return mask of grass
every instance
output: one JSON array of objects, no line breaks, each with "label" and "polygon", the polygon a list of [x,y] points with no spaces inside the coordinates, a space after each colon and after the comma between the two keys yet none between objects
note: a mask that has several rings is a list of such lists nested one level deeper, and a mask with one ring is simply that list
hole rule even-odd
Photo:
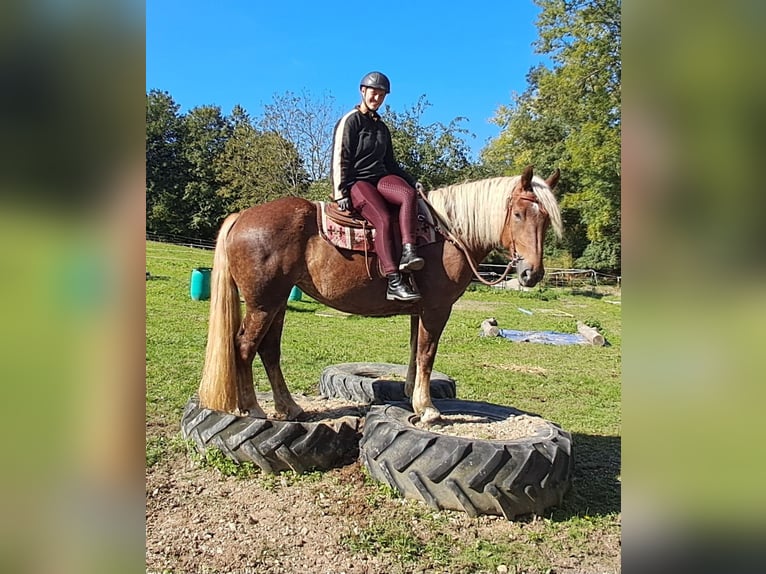
[{"label": "grass", "polygon": [[[348,549],[369,554],[392,552],[403,561],[458,571],[494,570],[512,555],[517,566],[543,572],[555,562],[550,555],[576,555],[579,547],[598,537],[619,538],[620,486],[620,446],[621,306],[608,303],[620,297],[605,290],[540,287],[527,292],[505,291],[482,286],[469,289],[455,306],[442,337],[434,368],[456,379],[458,397],[514,406],[554,421],[573,434],[576,456],[574,483],[562,506],[544,518],[528,525],[516,538],[500,540],[486,534],[469,543],[458,544],[441,533],[441,524],[432,511],[414,503],[403,505],[401,511],[426,523],[428,528],[416,537],[399,523],[371,511],[368,526],[343,538]],[[206,342],[209,301],[192,301],[188,290],[192,268],[212,265],[212,251],[147,242],[146,323],[146,426],[177,429],[185,403],[198,387]],[[328,365],[346,362],[380,362],[405,364],[408,357],[409,317],[371,318],[325,313],[329,309],[304,295],[301,301],[289,302],[284,332],[282,366],[291,391],[315,396],[321,371]],[[605,347],[526,344],[479,336],[481,321],[493,316],[501,328],[576,332],[577,320],[598,328],[608,342]],[[147,433],[146,465],[158,464],[165,454],[189,447],[179,439]],[[390,494],[384,488],[369,498],[370,509],[392,504]],[[249,475],[247,470],[229,468],[212,454],[205,463],[225,473]],[[253,368],[258,391],[270,388],[258,360]],[[280,479],[262,475],[263,484]]]}]

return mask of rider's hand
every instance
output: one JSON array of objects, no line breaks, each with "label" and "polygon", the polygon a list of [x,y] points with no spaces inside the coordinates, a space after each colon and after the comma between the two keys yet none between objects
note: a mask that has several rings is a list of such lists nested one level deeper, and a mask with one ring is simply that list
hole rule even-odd
[{"label": "rider's hand", "polygon": [[341,198],[342,199],[337,200],[337,203],[339,210],[344,211],[350,212],[352,208],[352,203],[350,197],[346,196]]}]

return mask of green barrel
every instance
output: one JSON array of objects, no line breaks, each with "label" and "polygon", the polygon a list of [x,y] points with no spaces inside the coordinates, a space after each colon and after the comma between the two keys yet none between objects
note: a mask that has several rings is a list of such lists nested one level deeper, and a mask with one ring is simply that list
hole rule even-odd
[{"label": "green barrel", "polygon": [[302,292],[298,286],[297,285],[292,287],[288,300],[291,301],[300,301],[302,297]]},{"label": "green barrel", "polygon": [[206,300],[210,298],[211,268],[205,267],[196,267],[191,271],[190,290],[191,299],[197,301],[202,300]]}]

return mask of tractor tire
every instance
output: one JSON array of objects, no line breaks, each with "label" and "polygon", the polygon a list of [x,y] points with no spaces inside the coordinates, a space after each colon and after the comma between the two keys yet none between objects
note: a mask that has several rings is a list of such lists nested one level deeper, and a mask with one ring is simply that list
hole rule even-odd
[{"label": "tractor tire", "polygon": [[201,455],[209,448],[218,448],[230,459],[238,463],[250,461],[267,473],[276,474],[285,470],[292,470],[299,473],[315,470],[326,470],[352,463],[358,456],[358,447],[362,417],[347,416],[332,421],[306,422],[273,420],[229,414],[200,407],[197,396],[187,401],[181,423],[182,436],[193,441]]},{"label": "tractor tire", "polygon": [[[393,378],[406,379],[407,366],[387,363],[344,363],[326,367],[322,372],[320,377],[319,394],[324,397],[343,399],[365,404],[376,404],[408,400],[404,391],[404,382]],[[431,371],[431,398],[447,399],[456,398],[456,382],[450,377],[437,371]]]},{"label": "tractor tire", "polygon": [[[373,478],[389,485],[405,497],[420,500],[434,508],[463,511],[473,517],[483,514],[504,516],[508,520],[526,514],[541,515],[546,508],[559,505],[571,485],[573,455],[571,435],[550,421],[543,421],[531,436],[505,440],[488,440],[443,434],[417,428],[413,423],[415,416],[409,403],[371,406],[366,418],[360,446],[360,459]],[[443,415],[462,414],[484,417],[492,421],[500,421],[509,417],[529,414],[510,407],[481,402],[457,400],[433,400],[434,404]]]}]

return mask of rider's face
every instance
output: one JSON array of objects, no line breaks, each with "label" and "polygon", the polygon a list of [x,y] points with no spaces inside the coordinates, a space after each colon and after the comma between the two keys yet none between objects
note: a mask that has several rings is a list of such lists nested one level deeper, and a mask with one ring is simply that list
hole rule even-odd
[{"label": "rider's face", "polygon": [[386,95],[385,91],[377,88],[367,87],[363,87],[361,91],[364,104],[369,110],[376,111],[378,110],[384,101]]}]

